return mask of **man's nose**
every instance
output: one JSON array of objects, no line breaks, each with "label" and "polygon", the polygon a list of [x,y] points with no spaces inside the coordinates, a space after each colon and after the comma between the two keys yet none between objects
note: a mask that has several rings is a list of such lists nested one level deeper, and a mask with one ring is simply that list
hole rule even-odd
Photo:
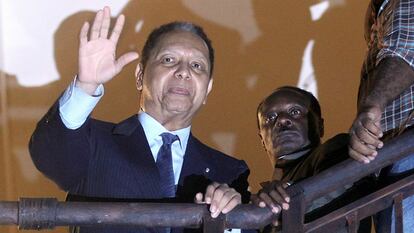
[{"label": "man's nose", "polygon": [[280,115],[282,116],[279,116],[277,123],[276,123],[278,127],[288,127],[292,126],[293,123],[292,122],[290,118],[285,115]]},{"label": "man's nose", "polygon": [[190,78],[190,74],[188,69],[190,69],[184,64],[180,64],[180,66],[178,68],[175,73],[175,77],[179,79],[188,79]]}]

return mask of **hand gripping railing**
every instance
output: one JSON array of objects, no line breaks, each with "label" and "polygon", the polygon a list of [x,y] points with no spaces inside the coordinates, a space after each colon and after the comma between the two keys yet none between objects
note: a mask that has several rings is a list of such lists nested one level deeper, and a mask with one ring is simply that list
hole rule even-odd
[{"label": "hand gripping railing", "polygon": [[[408,196],[413,195],[414,189],[414,175],[413,175],[363,198],[321,218],[324,221],[316,220],[311,223],[304,223],[305,207],[314,200],[331,192],[353,183],[375,172],[379,169],[387,166],[409,155],[414,155],[414,129],[411,129],[387,142],[385,146],[379,150],[375,160],[371,161],[368,165],[349,159],[326,170],[317,175],[303,180],[288,188],[287,190],[291,198],[291,203],[288,211],[283,211],[283,217],[282,228],[283,232],[295,233],[296,232],[310,232],[328,224],[338,223],[342,220],[347,222],[349,232],[357,232],[359,220],[371,215],[395,203],[397,213],[402,213],[401,208],[401,201]],[[400,230],[395,232],[402,232],[402,215],[400,214],[398,223],[395,227]],[[327,228],[322,232],[328,232]],[[335,229],[334,227],[328,229]]]},{"label": "hand gripping railing", "polygon": [[[258,229],[270,223],[279,217],[266,208],[261,208],[251,205],[241,205],[226,215],[221,215],[216,219],[211,218],[206,205],[161,203],[136,203],[74,202],[60,202],[52,198],[23,198],[18,202],[0,202],[0,225],[18,225],[20,229],[49,229],[57,226],[116,225],[150,227],[203,227],[205,233],[221,232],[226,228]],[[320,219],[333,222],[345,216],[349,225],[353,226],[351,231],[356,232],[354,222],[360,219],[354,214],[353,210],[360,210],[365,206],[374,205],[373,200],[381,200],[388,205],[394,203],[398,204],[407,195],[412,195],[414,184],[414,177],[409,177],[403,180],[340,209],[311,223],[304,223],[305,206],[315,199],[339,188],[352,183],[406,156],[414,153],[414,130],[410,130],[390,141],[379,151],[376,159],[369,164],[363,164],[349,159],[321,173],[290,186],[287,190],[291,197],[290,209],[283,212],[283,223],[282,228],[283,232],[306,232],[316,229],[324,224]],[[377,209],[384,208],[385,204],[376,204]],[[368,216],[373,213],[365,211],[363,216]]]},{"label": "hand gripping railing", "polygon": [[351,159],[349,159],[326,170],[317,175],[304,180],[299,185],[302,187],[305,194],[305,201],[309,202],[324,194],[331,192],[341,187],[359,180],[360,179],[375,172],[379,169],[387,166],[411,154],[414,154],[414,129],[412,129],[399,136],[390,140],[383,148],[378,151],[378,154],[375,159],[368,164],[364,164]]}]

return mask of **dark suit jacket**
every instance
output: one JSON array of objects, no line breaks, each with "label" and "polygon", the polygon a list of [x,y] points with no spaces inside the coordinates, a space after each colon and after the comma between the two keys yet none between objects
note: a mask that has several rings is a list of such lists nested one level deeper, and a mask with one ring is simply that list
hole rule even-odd
[{"label": "dark suit jacket", "polygon": [[[58,104],[56,103],[37,125],[29,144],[30,153],[36,167],[62,189],[72,195],[81,195],[79,196],[124,199],[160,199],[160,177],[142,127],[136,114],[118,124],[105,122],[89,118],[79,129],[71,130],[65,127],[59,115]],[[242,194],[244,202],[248,202],[249,198],[247,178],[249,171],[245,162],[228,156],[205,145],[190,134],[177,190],[177,199],[181,202],[193,202],[194,197],[197,192],[204,192],[207,185],[212,181],[229,184]],[[155,232],[155,229],[140,229],[104,227],[106,228],[81,228],[81,232]]]}]

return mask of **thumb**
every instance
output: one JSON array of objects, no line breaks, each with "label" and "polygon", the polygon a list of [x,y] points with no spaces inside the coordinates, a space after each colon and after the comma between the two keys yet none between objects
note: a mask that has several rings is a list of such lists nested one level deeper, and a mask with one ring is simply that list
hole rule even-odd
[{"label": "thumb", "polygon": [[199,192],[199,193],[196,194],[194,198],[194,202],[197,204],[201,204],[205,203],[203,201],[203,194]]},{"label": "thumb", "polygon": [[119,73],[125,65],[126,65],[135,60],[139,57],[138,53],[134,52],[129,52],[124,54],[115,61],[115,69],[117,73]]}]

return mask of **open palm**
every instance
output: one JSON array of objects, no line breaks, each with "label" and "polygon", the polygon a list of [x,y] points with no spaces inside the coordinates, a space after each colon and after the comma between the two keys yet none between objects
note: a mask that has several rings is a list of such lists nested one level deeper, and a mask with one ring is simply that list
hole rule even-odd
[{"label": "open palm", "polygon": [[92,27],[89,40],[88,39],[89,23],[85,22],[81,29],[80,36],[79,61],[79,74],[78,78],[79,86],[89,93],[93,93],[97,86],[110,80],[120,72],[125,65],[138,58],[138,54],[135,52],[128,52],[116,59],[116,48],[120,34],[124,25],[125,18],[122,14],[118,18],[109,38],[108,37],[110,22],[110,11],[109,7],[105,7],[104,9],[97,12]]}]

